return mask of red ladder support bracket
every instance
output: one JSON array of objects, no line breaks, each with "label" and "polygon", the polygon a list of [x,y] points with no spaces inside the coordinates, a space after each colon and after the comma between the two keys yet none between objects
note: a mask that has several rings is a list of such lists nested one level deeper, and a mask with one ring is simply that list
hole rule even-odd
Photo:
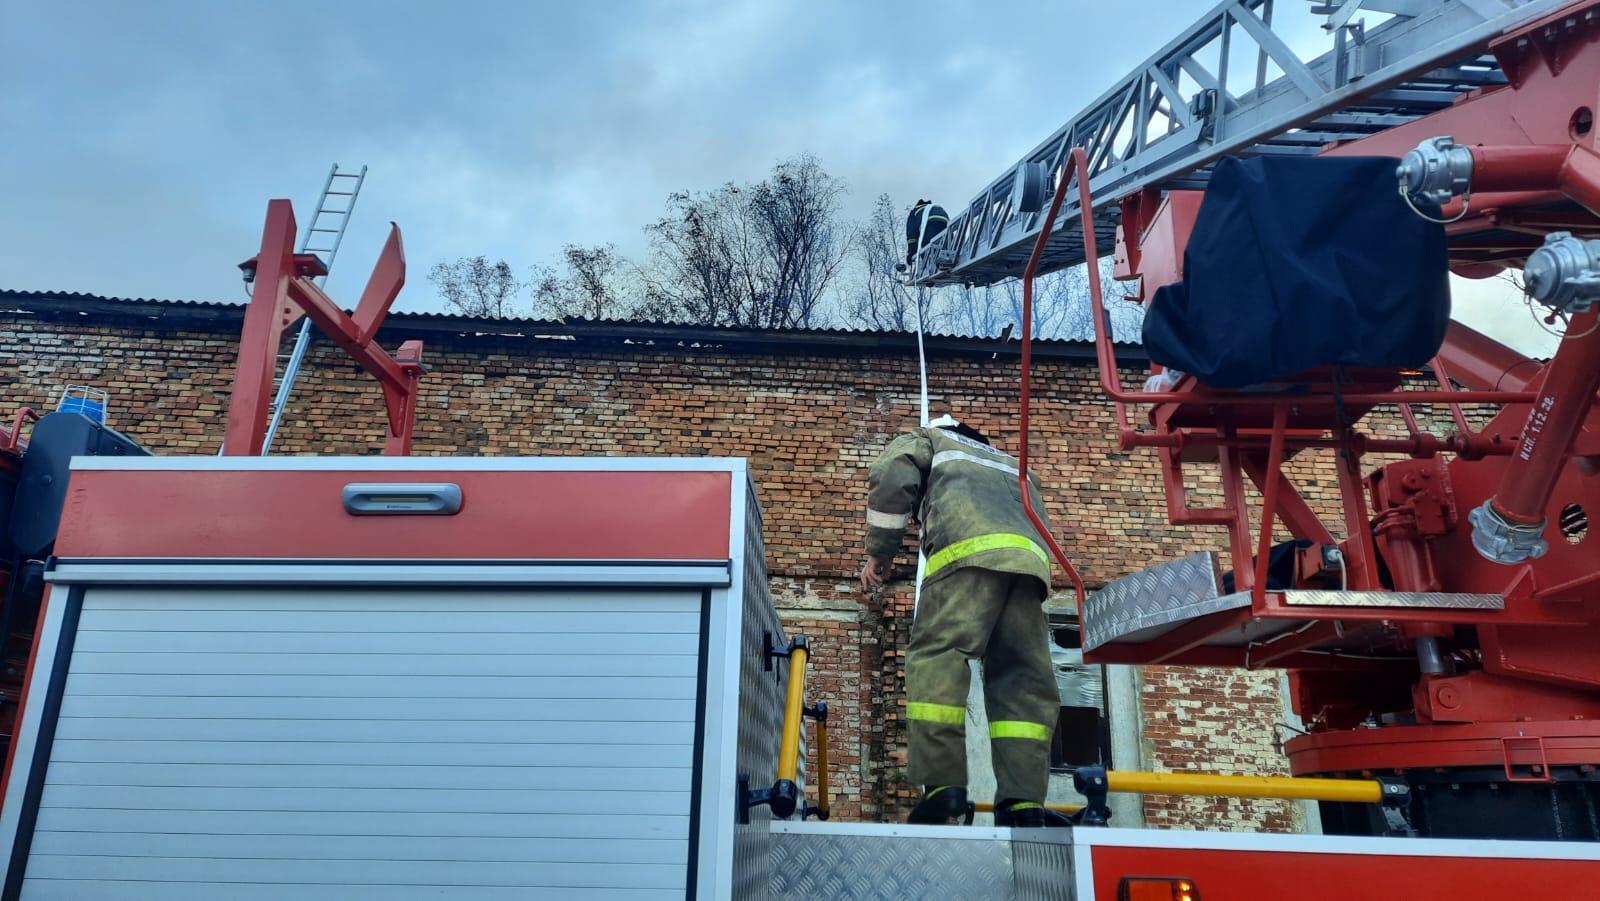
[{"label": "red ladder support bracket", "polygon": [[387,413],[385,455],[406,455],[410,452],[417,394],[422,372],[422,341],[406,341],[393,357],[373,340],[405,282],[406,265],[400,229],[394,224],[353,316],[347,313],[312,280],[323,271],[316,257],[292,253],[297,229],[291,202],[279,198],[269,202],[260,253],[241,267],[254,272],[255,291],[246,311],[223,448],[225,455],[259,455],[263,448],[274,387],[278,352],[284,328],[304,315],[381,384]]},{"label": "red ladder support bracket", "polygon": [[[1553,782],[1548,756],[1543,736],[1516,736],[1501,738],[1501,746],[1504,759],[1504,769],[1508,782]],[[1530,776],[1519,776],[1514,772],[1513,751],[1513,744],[1522,744],[1524,749],[1537,752],[1537,762],[1528,764],[1529,769],[1538,771]]]}]

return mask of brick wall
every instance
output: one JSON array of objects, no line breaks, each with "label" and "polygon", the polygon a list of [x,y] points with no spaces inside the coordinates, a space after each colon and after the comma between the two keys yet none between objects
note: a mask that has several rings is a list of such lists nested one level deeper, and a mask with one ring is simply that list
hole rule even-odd
[{"label": "brick wall", "polygon": [[[832,708],[834,808],[839,818],[897,817],[914,789],[904,782],[903,648],[910,629],[912,559],[903,557],[896,582],[877,605],[866,602],[855,589],[867,465],[894,434],[916,423],[916,359],[901,348],[831,350],[790,346],[757,353],[662,342],[647,345],[474,334],[413,334],[402,319],[382,337],[388,347],[407,337],[426,337],[429,370],[418,409],[415,452],[420,455],[729,455],[749,458],[764,506],[773,595],[789,629],[814,641],[814,693]],[[85,382],[111,391],[110,422],[156,452],[210,454],[219,447],[239,320],[225,315],[208,325],[178,311],[160,321],[99,316],[92,322],[58,309],[54,313],[0,312],[0,395],[9,404],[43,404],[51,385]],[[1090,368],[1056,359],[1036,366],[1036,463],[1059,536],[1092,584],[1201,548],[1220,548],[1220,532],[1168,526],[1154,455],[1116,451],[1109,407],[1098,400]],[[1143,675],[1147,752],[1157,768],[1281,773],[1281,758],[1270,748],[1272,723],[1281,718],[1275,674],[1152,668]],[[375,385],[324,343],[310,355],[276,449],[286,454],[368,454],[381,449],[382,405]],[[929,385],[965,418],[1014,451],[1017,367],[1014,356],[947,353],[930,359]],[[1290,805],[1151,801],[1145,809],[1151,824],[1285,829],[1293,825]],[[1301,460],[1294,464],[1314,502],[1327,506],[1336,491],[1323,461]],[[1216,496],[1216,485],[1203,480],[1194,488],[1197,503]]]}]

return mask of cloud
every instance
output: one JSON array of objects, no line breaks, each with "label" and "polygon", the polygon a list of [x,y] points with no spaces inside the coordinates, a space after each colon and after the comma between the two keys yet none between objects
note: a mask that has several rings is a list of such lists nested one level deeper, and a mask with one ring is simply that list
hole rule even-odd
[{"label": "cloud", "polygon": [[[196,299],[239,299],[238,261],[254,253],[267,199],[291,197],[303,225],[331,162],[371,169],[328,290],[338,298],[356,294],[394,219],[403,227],[413,272],[400,309],[439,308],[423,274],[434,261],[481,253],[523,267],[553,258],[565,243],[612,243],[638,257],[649,250],[643,226],[661,216],[669,192],[761,178],[778,160],[808,151],[849,185],[846,212],[862,217],[882,192],[901,204],[927,196],[955,210],[1195,17],[1197,5],[1183,0],[1139,0],[1139,29],[1130,29],[1128,4],[1047,5],[1024,0],[871,3],[696,0],[578,4],[379,2],[231,4],[91,1],[70,4],[8,4],[0,53],[0,187],[11,215],[0,217],[0,268],[8,287]],[[1461,318],[1536,352],[1547,352],[1552,342],[1500,285],[1455,282]],[[1290,40],[1307,50],[1329,42],[1304,8],[1279,10],[1303,18]]]}]

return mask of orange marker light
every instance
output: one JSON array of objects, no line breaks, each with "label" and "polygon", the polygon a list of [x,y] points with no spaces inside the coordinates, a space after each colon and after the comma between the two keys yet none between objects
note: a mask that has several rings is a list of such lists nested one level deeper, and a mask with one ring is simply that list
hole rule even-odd
[{"label": "orange marker light", "polygon": [[1188,878],[1157,876],[1126,876],[1120,880],[1117,897],[1118,901],[1200,901],[1200,895],[1194,882]]}]

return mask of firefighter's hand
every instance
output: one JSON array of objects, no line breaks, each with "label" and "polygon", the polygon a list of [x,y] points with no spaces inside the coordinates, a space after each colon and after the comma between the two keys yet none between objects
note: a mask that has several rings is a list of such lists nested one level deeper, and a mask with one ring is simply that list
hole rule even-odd
[{"label": "firefighter's hand", "polygon": [[871,593],[882,587],[887,577],[889,569],[889,561],[869,556],[865,560],[859,578],[860,584],[864,592]]}]

